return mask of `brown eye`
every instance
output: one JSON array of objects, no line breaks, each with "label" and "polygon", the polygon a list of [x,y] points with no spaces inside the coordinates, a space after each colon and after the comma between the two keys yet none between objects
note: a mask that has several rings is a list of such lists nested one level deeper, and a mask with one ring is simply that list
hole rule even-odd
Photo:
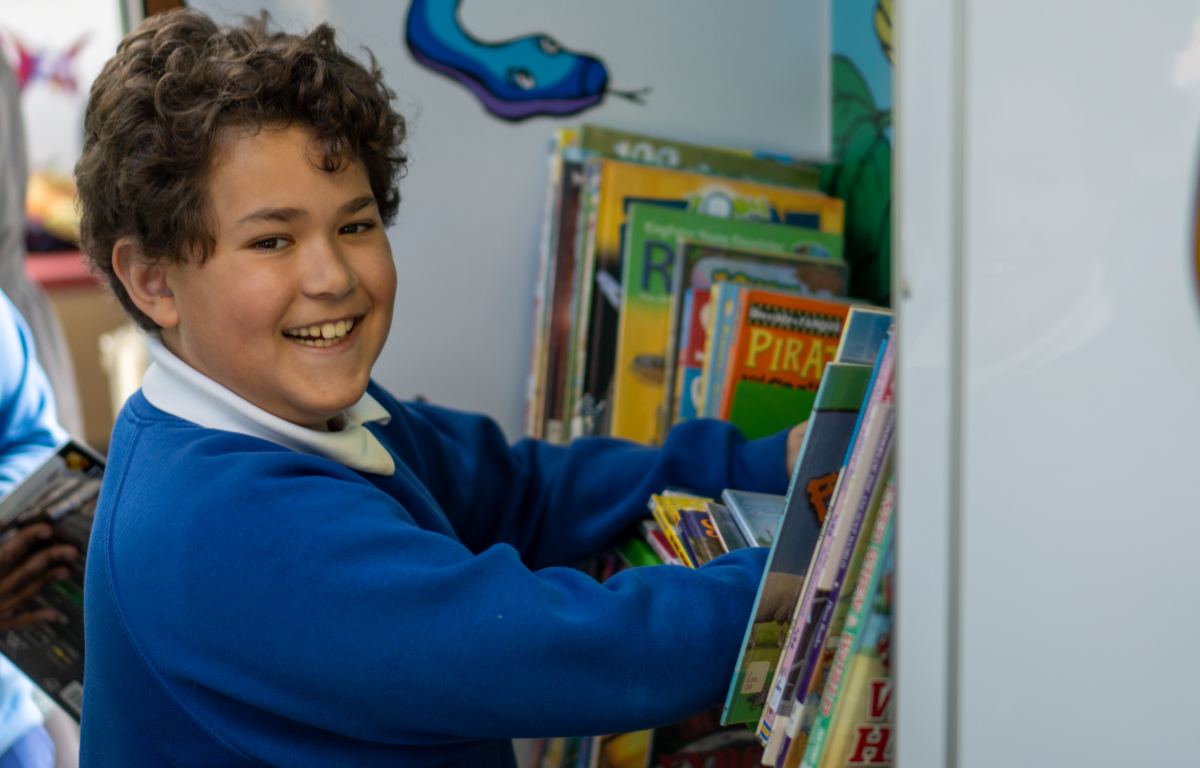
[{"label": "brown eye", "polygon": [[284,242],[284,238],[272,237],[255,242],[251,247],[257,250],[269,251],[277,250],[283,246]]},{"label": "brown eye", "polygon": [[371,229],[374,225],[369,222],[360,222],[358,223],[350,224],[343,227],[339,231],[340,234],[361,234]]}]

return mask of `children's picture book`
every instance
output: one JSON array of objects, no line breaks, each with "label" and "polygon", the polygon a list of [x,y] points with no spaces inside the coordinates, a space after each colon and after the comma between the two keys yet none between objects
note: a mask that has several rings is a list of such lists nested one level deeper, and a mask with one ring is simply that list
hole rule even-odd
[{"label": "children's picture book", "polygon": [[715,525],[723,547],[728,553],[749,546],[735,519],[727,506],[713,502],[707,502],[705,507]]},{"label": "children's picture book", "polygon": [[707,308],[709,294],[715,283],[728,282],[826,298],[844,298],[848,282],[848,266],[831,251],[807,252],[807,245],[800,245],[799,250],[784,254],[725,247],[680,238],[676,245],[671,287],[663,405],[660,412],[671,421],[661,427],[660,440],[672,424],[695,416],[698,411],[703,355],[707,340],[704,318],[696,308],[697,298],[689,309],[688,296],[701,297]]},{"label": "children's picture book", "polygon": [[850,658],[858,649],[858,640],[870,614],[881,577],[888,572],[887,558],[891,543],[895,510],[895,478],[890,476],[882,490],[880,503],[869,534],[862,537],[863,545],[857,548],[858,570],[851,589],[847,589],[839,599],[838,610],[841,615],[840,629],[830,640],[827,650],[829,660],[818,684],[806,702],[803,717],[789,719],[786,735],[787,739],[781,751],[782,765],[786,768],[796,768],[804,757],[809,739],[817,722],[821,723],[820,739],[825,742],[831,717],[837,711],[837,704],[845,688]]},{"label": "children's picture book", "polygon": [[813,165],[756,157],[750,152],[733,149],[706,147],[664,138],[645,135],[585,124],[577,130],[577,145],[585,155],[608,158],[631,162],[797,188],[815,190],[819,187],[819,170]]},{"label": "children's picture book", "polygon": [[80,718],[83,698],[84,638],[83,591],[87,552],[96,505],[104,470],[104,459],[82,443],[68,439],[34,472],[0,501],[0,536],[10,535],[14,530],[43,521],[53,527],[53,535],[44,545],[70,544],[81,554],[69,567],[70,574],[67,579],[49,584],[28,600],[23,609],[54,608],[58,613],[59,621],[0,632],[0,651],[31,680],[76,719]]},{"label": "children's picture book", "polygon": [[826,364],[834,358],[849,309],[846,304],[766,290],[745,288],[725,371],[718,417],[733,422],[750,439],[768,436],[804,421],[809,417]]},{"label": "children's picture book", "polygon": [[[828,523],[827,507],[858,423],[859,413],[869,390],[874,367],[834,362],[827,367],[792,476],[780,525],[778,542],[772,546],[727,697],[723,722],[752,722],[731,719],[737,717],[758,720],[770,688],[758,691],[753,708],[747,708],[741,692],[750,664],[762,662],[751,651],[755,629],[767,622],[781,623],[790,630],[794,609],[810,572],[817,543],[824,534]],[[773,685],[779,654],[778,647],[767,672],[769,685]]]},{"label": "children's picture book", "polygon": [[642,537],[664,564],[683,565],[682,561],[657,522],[652,519],[643,519],[639,525]]},{"label": "children's picture book", "polygon": [[711,327],[707,338],[702,366],[700,390],[702,398],[698,416],[704,418],[715,418],[719,409],[725,367],[736,321],[740,314],[741,284],[729,282],[721,282],[713,286],[710,297]]},{"label": "children's picture book", "polygon": [[[638,202],[629,206],[621,281],[622,289],[613,383],[611,435],[646,443],[658,443],[668,349],[670,343],[672,290],[683,277],[691,288],[709,289],[713,282],[741,275],[755,277],[756,282],[792,285],[802,282],[801,272],[812,273],[812,282],[817,282],[821,258],[845,268],[840,261],[841,247],[840,236],[811,229],[729,219]],[[736,273],[729,270],[732,261],[722,263],[718,257],[703,259],[703,252],[692,253],[701,262],[676,275],[677,243],[681,239],[706,245],[766,253],[766,257],[740,259]]]},{"label": "children's picture book", "polygon": [[681,532],[688,542],[690,551],[695,554],[696,566],[698,567],[726,553],[715,525],[707,510],[707,502],[702,502],[700,509],[679,509]]},{"label": "children's picture book", "polygon": [[[580,421],[572,424],[572,435],[586,432],[587,422],[581,408],[586,403],[601,410],[607,401],[617,361],[618,325],[625,293],[632,288],[623,282],[622,253],[629,209],[635,202],[706,215],[713,220],[730,219],[790,224],[840,236],[844,211],[842,202],[819,193],[617,161],[600,159],[588,161],[588,190],[584,200],[588,222],[577,274],[576,305],[574,321],[570,403]],[[655,391],[661,391],[666,323],[656,334],[664,342],[638,362],[638,375],[650,380]],[[643,265],[647,282],[660,274],[664,296],[669,289],[670,259],[659,264]],[[667,238],[670,248],[681,233],[675,232]],[[745,245],[758,248],[754,241]]]},{"label": "children's picture book", "polygon": [[882,547],[872,542],[871,553],[877,553],[877,565],[864,586],[870,554],[855,590],[851,613],[847,617],[847,626],[837,651],[813,729],[800,765],[806,768],[839,768],[846,765],[876,765],[889,766],[893,764],[891,647],[894,556],[894,543],[890,524]]},{"label": "children's picture book", "polygon": [[663,397],[672,392],[674,397],[664,399],[663,413],[675,412],[673,422],[685,421],[697,417],[700,404],[704,353],[712,315],[710,303],[711,290],[686,289],[684,298],[677,354],[670,347],[666,359],[667,365]]},{"label": "children's picture book", "polygon": [[[819,548],[812,560],[793,614],[788,638],[776,671],[769,698],[760,718],[757,734],[767,745],[765,759],[772,764],[782,741],[782,730],[776,731],[776,718],[781,712],[783,692],[793,664],[803,660],[802,651],[811,640],[816,628],[815,620],[820,616],[826,602],[837,597],[832,592],[845,549],[853,547],[873,491],[889,455],[894,424],[894,378],[895,346],[889,339],[884,342],[871,384],[868,399],[859,415],[859,422],[826,519]],[[785,719],[790,712],[782,710]]]},{"label": "children's picture book", "polygon": [[786,498],[779,495],[727,489],[722,492],[722,498],[744,539],[751,546],[771,546],[774,540],[784,512]]},{"label": "children's picture book", "polygon": [[[885,490],[891,481],[892,464],[890,452],[885,455],[883,468],[871,493],[866,513],[851,533],[848,545],[844,551],[833,585],[821,609],[819,617],[813,623],[814,628],[807,642],[801,644],[798,656],[787,675],[778,712],[778,718],[787,717],[786,729],[775,728],[773,735],[781,740],[778,754],[785,755],[797,740],[807,741],[823,686],[834,657],[849,609],[850,597],[868,551],[872,531],[885,499]],[[804,747],[796,744],[797,751]]]}]

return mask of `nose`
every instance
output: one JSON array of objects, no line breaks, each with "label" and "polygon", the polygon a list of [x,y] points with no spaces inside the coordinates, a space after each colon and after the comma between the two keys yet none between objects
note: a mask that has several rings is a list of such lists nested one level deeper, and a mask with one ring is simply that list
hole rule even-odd
[{"label": "nose", "polygon": [[320,239],[312,242],[306,250],[302,262],[303,275],[302,290],[306,296],[316,299],[338,299],[350,294],[359,284],[358,276],[335,239]]}]

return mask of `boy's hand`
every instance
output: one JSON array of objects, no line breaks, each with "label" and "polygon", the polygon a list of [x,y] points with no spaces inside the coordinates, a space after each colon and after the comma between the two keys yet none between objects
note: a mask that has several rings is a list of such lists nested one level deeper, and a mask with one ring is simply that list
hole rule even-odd
[{"label": "boy's hand", "polygon": [[799,456],[807,428],[807,420],[792,428],[788,436],[786,450],[786,466],[789,479],[794,472]]},{"label": "boy's hand", "polygon": [[22,528],[11,538],[0,544],[0,631],[52,621],[58,618],[58,613],[52,608],[14,613],[19,606],[42,589],[47,583],[66,578],[70,572],[63,564],[74,561],[79,553],[71,545],[54,545],[30,554],[30,550],[50,538],[53,529],[48,525],[43,523]]}]

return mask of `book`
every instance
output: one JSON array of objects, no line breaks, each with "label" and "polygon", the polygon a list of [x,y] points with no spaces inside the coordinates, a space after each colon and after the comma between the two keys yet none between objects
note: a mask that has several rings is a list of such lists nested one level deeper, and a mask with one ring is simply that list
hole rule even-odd
[{"label": "book", "polygon": [[[797,601],[810,568],[814,549],[827,521],[827,509],[858,422],[860,409],[869,391],[874,365],[857,365],[836,360],[826,367],[787,493],[785,509],[779,524],[779,544],[772,547],[727,696],[725,722],[734,722],[728,718],[747,716],[729,711],[737,704],[748,664],[761,662],[762,654],[751,654],[753,631],[762,623],[778,619],[781,610],[789,614],[784,622],[790,628],[790,611]],[[861,334],[865,315],[855,315],[853,310],[847,321],[846,333]],[[767,692],[762,693],[752,717],[758,720]],[[769,666],[772,677],[779,655],[778,649]]]},{"label": "book", "polygon": [[81,717],[85,645],[83,604],[86,558],[94,514],[105,465],[103,458],[82,443],[68,439],[49,458],[0,501],[0,535],[7,535],[19,528],[44,521],[52,526],[53,534],[44,546],[67,544],[74,546],[80,556],[68,566],[70,572],[67,579],[49,584],[25,603],[22,609],[53,608],[59,613],[59,621],[0,632],[0,649],[24,674],[77,720]]},{"label": "book", "polygon": [[749,546],[746,539],[740,530],[735,519],[727,506],[713,502],[706,502],[706,510],[714,523],[723,548],[729,552]]},{"label": "book", "polygon": [[722,494],[722,498],[745,540],[751,546],[772,546],[785,508],[785,497],[779,495],[727,489]]},{"label": "book", "polygon": [[691,550],[696,556],[696,566],[698,567],[726,553],[714,523],[709,515],[706,507],[709,502],[703,502],[701,509],[683,509],[679,510],[680,520],[680,529],[688,541]]},{"label": "book", "polygon": [[552,255],[545,290],[545,307],[542,312],[540,337],[534,353],[539,356],[536,411],[535,434],[553,443],[562,444],[566,440],[569,415],[565,398],[568,384],[568,365],[574,302],[576,259],[580,208],[585,180],[582,163],[563,160],[554,227],[549,246]]},{"label": "book", "polygon": [[642,537],[664,564],[682,565],[683,563],[672,546],[669,540],[655,520],[646,519],[641,521],[640,526]]},{"label": "book", "polygon": [[548,371],[550,333],[553,325],[552,321],[556,278],[563,269],[556,244],[562,231],[562,220],[567,199],[564,193],[567,189],[566,179],[570,174],[566,167],[564,154],[570,144],[577,143],[577,133],[571,129],[562,129],[555,132],[550,151],[546,199],[544,204],[542,233],[539,242],[538,274],[534,288],[533,320],[531,338],[530,363],[524,415],[526,436],[543,437],[546,412],[546,399],[550,393],[548,385],[553,378]]},{"label": "book", "polygon": [[[569,401],[572,408],[572,436],[590,433],[604,416],[617,359],[617,333],[623,294],[630,287],[622,283],[623,238],[629,207],[636,202],[707,215],[713,219],[746,219],[796,225],[840,235],[844,210],[841,201],[813,192],[596,158],[587,162],[586,233],[577,262],[576,297],[572,342]],[[662,350],[660,346],[638,363],[640,375],[653,381],[655,391],[661,388]],[[649,265],[647,275],[661,274],[665,292],[670,262]]]},{"label": "book", "polygon": [[725,370],[718,417],[734,422],[749,439],[767,436],[804,421],[809,417],[826,364],[834,358],[850,306],[823,300],[758,289],[745,288]]},{"label": "book", "polygon": [[650,136],[585,124],[577,131],[577,145],[587,155],[722,176],[804,189],[817,189],[819,184],[819,171],[814,165],[757,158],[748,152],[700,146],[665,138]]},{"label": "book", "polygon": [[686,289],[683,305],[677,355],[669,346],[667,356],[667,367],[665,379],[663,413],[673,413],[672,423],[697,418],[700,406],[702,381],[700,377],[711,318],[711,290]]},{"label": "book", "polygon": [[[852,765],[891,765],[894,749],[891,733],[892,710],[891,646],[893,579],[895,560],[893,514],[885,520],[882,507],[871,545],[856,586],[846,623],[820,704],[818,715],[800,765],[812,768]],[[894,507],[894,488],[890,487],[886,503],[889,513]]]},{"label": "book", "polygon": [[630,537],[616,548],[629,567],[643,567],[664,564],[664,561],[648,543],[641,538]]},{"label": "book", "polygon": [[843,554],[838,573],[808,641],[799,648],[803,663],[794,663],[787,676],[778,710],[780,717],[786,717],[786,727],[780,734],[779,754],[784,757],[794,745],[797,754],[802,753],[813,723],[822,688],[830,670],[849,609],[851,594],[867,554],[870,536],[885,499],[885,490],[891,482],[892,463],[889,445],[879,477],[870,495],[870,501],[857,531],[852,529],[850,536],[853,546],[848,545]]},{"label": "book", "polygon": [[[629,206],[622,261],[620,314],[616,331],[615,367],[612,382],[612,435],[645,443],[659,443],[664,436],[662,412],[666,379],[667,360],[671,360],[672,290],[682,296],[683,286],[707,290],[716,281],[740,277],[767,284],[802,285],[802,274],[828,268],[835,281],[845,273],[840,235],[799,227],[730,219],[638,202]],[[740,251],[742,256],[734,258],[709,255],[703,250],[690,248],[684,270],[677,269],[679,240]],[[835,287],[844,291],[845,281]]]},{"label": "book", "polygon": [[[680,297],[703,291],[706,299],[714,283],[728,282],[832,299],[844,297],[848,284],[848,268],[838,255],[841,248],[827,249],[815,243],[800,243],[792,253],[784,254],[721,246],[680,238],[676,245],[670,298],[663,413],[671,422],[662,426],[663,436],[672,423],[694,416],[699,393],[690,393],[687,386],[699,386],[703,351],[707,338],[691,338],[690,333],[696,331],[703,333],[702,317],[690,317]],[[689,334],[686,351],[682,342],[685,328]],[[684,402],[693,404],[689,410],[682,410]],[[691,394],[685,401],[681,396],[682,392]]]},{"label": "book", "polygon": [[890,444],[894,421],[894,379],[895,345],[885,340],[870,387],[870,394],[860,413],[850,451],[838,481],[821,536],[820,546],[812,560],[791,620],[788,640],[776,670],[770,696],[760,718],[757,734],[762,741],[774,740],[774,746],[768,742],[763,764],[773,765],[777,751],[782,745],[782,733],[774,733],[775,721],[780,709],[783,691],[792,666],[815,630],[814,617],[818,616],[829,598],[842,556],[847,546],[853,546],[852,533],[860,526],[873,482],[877,479]]},{"label": "book", "polygon": [[715,285],[711,291],[710,302],[712,315],[711,328],[707,338],[701,374],[701,405],[698,417],[715,418],[719,409],[725,367],[732,337],[739,311],[742,292],[740,283],[722,282]]},{"label": "book", "polygon": [[655,495],[653,499],[655,520],[684,565],[695,568],[700,566],[697,554],[692,548],[690,540],[681,530],[681,513],[688,511],[704,511],[704,504],[713,500],[691,496],[677,496]]},{"label": "book", "polygon": [[833,639],[829,650],[829,664],[815,692],[815,703],[806,704],[803,717],[790,719],[787,734],[790,743],[785,743],[781,753],[784,768],[797,768],[805,754],[808,742],[819,722],[822,730],[816,734],[818,741],[824,741],[839,698],[842,694],[851,656],[857,651],[859,636],[868,618],[881,576],[888,572],[887,552],[891,546],[895,508],[895,478],[890,476],[882,491],[877,513],[868,535],[864,536],[859,566],[853,585],[839,600],[839,610],[843,613],[840,631]]}]

